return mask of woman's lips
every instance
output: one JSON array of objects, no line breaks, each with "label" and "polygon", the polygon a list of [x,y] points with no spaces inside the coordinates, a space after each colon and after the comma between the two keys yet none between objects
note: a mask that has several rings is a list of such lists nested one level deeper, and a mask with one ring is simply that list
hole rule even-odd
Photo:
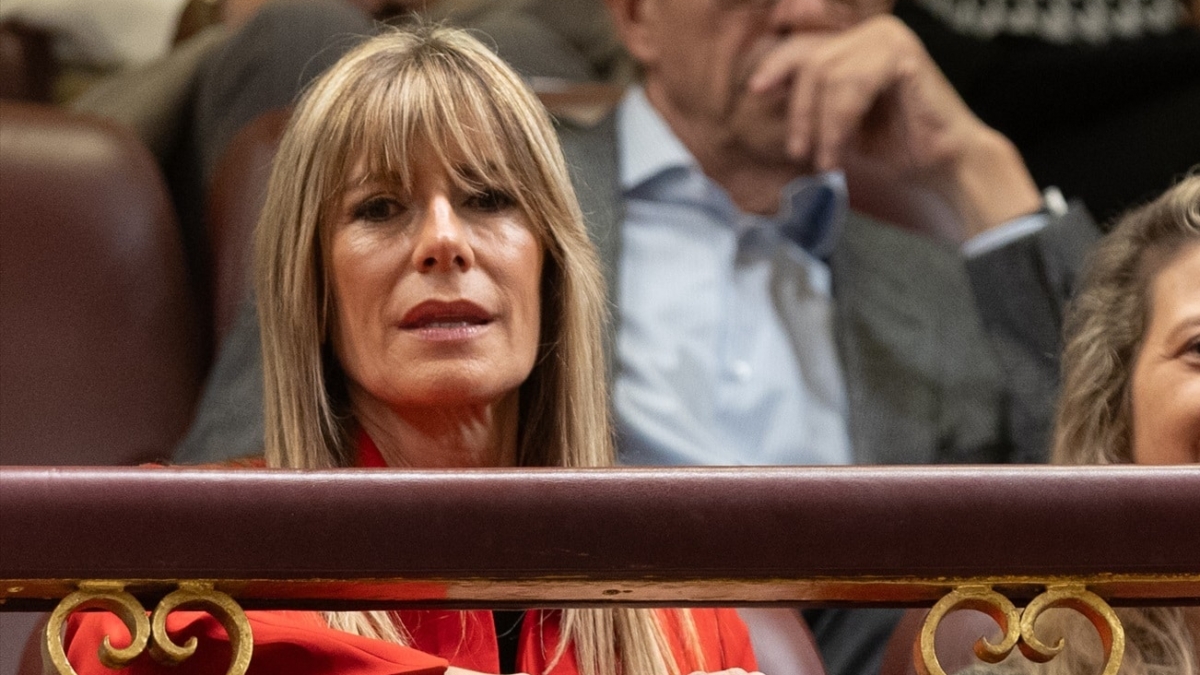
[{"label": "woman's lips", "polygon": [[428,300],[418,304],[407,312],[398,325],[403,330],[411,332],[424,339],[435,340],[461,340],[470,338],[485,330],[494,320],[494,315],[473,302],[466,300],[443,301],[439,300]]}]

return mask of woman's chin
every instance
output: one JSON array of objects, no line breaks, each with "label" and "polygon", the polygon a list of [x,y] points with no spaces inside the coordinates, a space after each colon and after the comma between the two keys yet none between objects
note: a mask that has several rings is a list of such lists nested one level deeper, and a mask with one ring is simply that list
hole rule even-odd
[{"label": "woman's chin", "polygon": [[473,373],[454,372],[454,369],[446,368],[426,385],[414,387],[403,395],[402,407],[413,408],[437,408],[448,410],[466,407],[486,406],[500,401],[510,394],[514,394],[524,378],[488,377],[481,377]]}]

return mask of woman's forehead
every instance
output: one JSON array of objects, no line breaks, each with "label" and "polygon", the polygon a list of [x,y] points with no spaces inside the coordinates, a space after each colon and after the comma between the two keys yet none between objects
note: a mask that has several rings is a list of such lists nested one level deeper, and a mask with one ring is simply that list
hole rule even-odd
[{"label": "woman's forehead", "polygon": [[350,189],[370,182],[411,183],[427,172],[449,173],[452,179],[469,183],[502,180],[511,161],[500,143],[479,143],[470,150],[448,138],[436,144],[426,139],[419,139],[405,144],[379,142],[362,144],[362,148],[349,153],[343,173],[342,189]]}]

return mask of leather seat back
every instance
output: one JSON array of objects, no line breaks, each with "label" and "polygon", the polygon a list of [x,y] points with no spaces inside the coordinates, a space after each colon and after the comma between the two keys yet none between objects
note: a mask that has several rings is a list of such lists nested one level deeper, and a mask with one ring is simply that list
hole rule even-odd
[{"label": "leather seat back", "polygon": [[213,343],[215,352],[237,316],[239,308],[253,287],[252,264],[253,233],[264,203],[272,163],[290,115],[290,109],[276,109],[262,114],[240,130],[234,137],[218,162],[207,197],[207,227],[212,256],[211,295],[213,299]]},{"label": "leather seat back", "polygon": [[83,465],[126,464],[166,458],[190,421],[204,366],[204,343],[197,329],[197,310],[188,283],[177,221],[159,171],[151,155],[126,129],[44,106],[3,102],[0,106],[0,322],[3,326],[0,365],[0,464]]}]

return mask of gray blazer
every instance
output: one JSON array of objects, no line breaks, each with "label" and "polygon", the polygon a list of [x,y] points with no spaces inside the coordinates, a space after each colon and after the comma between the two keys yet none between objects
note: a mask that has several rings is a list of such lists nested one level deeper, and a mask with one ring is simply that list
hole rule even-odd
[{"label": "gray blazer", "polygon": [[[856,464],[1044,462],[1057,387],[1060,317],[1085,253],[1099,231],[1081,208],[1051,222],[1044,231],[964,263],[959,252],[856,213],[850,213],[841,241],[830,259],[836,312],[835,332],[848,392],[850,433]],[[559,133],[589,230],[605,264],[610,296],[616,299],[623,210],[619,187],[615,127],[611,118],[594,129],[563,125]]]}]

